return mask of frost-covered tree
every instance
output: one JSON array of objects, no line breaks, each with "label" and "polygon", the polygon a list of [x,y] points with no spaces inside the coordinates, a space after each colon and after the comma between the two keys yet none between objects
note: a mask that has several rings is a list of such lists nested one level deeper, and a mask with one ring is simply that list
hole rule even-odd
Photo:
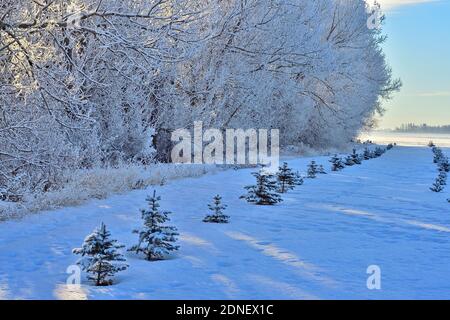
[{"label": "frost-covered tree", "polygon": [[438,193],[443,191],[444,190],[444,186],[441,183],[439,179],[438,177],[430,189],[431,191],[436,192]]},{"label": "frost-covered tree", "polygon": [[400,83],[392,79],[391,72],[385,61],[381,48],[384,38],[379,30],[367,28],[368,15],[365,2],[359,0],[343,1],[318,0],[320,1],[294,0],[283,1],[235,0],[225,1],[211,0],[211,13],[204,22],[203,30],[211,30],[215,36],[209,41],[205,41],[195,57],[184,64],[179,83],[190,104],[181,104],[167,113],[170,121],[176,113],[176,125],[190,126],[195,119],[203,119],[207,125],[223,128],[230,127],[267,127],[282,128],[281,143],[285,145],[301,142],[314,147],[324,147],[349,142],[362,127],[374,126],[373,116],[377,113],[382,113],[381,100],[389,98],[392,92],[399,88]]},{"label": "frost-covered tree", "polygon": [[353,151],[351,155],[352,159],[354,164],[360,165],[362,163],[361,160],[361,156],[357,153],[356,149],[353,149]]},{"label": "frost-covered tree", "polygon": [[374,157],[379,157],[383,155],[386,151],[385,149],[380,147],[376,147],[376,148],[374,152]]},{"label": "frost-covered tree", "polygon": [[363,154],[364,160],[369,160],[373,158],[374,156],[373,152],[370,150],[368,149],[370,148],[365,148]]},{"label": "frost-covered tree", "polygon": [[246,186],[245,189],[249,192],[239,198],[244,199],[248,202],[253,203],[257,205],[273,205],[282,201],[281,196],[277,193],[278,189],[277,182],[274,176],[265,172],[261,171],[252,173],[252,174],[256,179],[256,185]]},{"label": "frost-covered tree", "polygon": [[203,220],[203,222],[212,223],[228,223],[229,221],[229,216],[224,214],[223,212],[226,208],[227,206],[223,204],[222,203],[222,199],[220,195],[216,195],[213,199],[213,203],[208,205],[209,210],[211,210],[212,214],[207,215]]},{"label": "frost-covered tree", "polygon": [[318,173],[321,174],[327,174],[327,173],[324,168],[323,165],[319,165],[318,168]]},{"label": "frost-covered tree", "polygon": [[441,185],[446,186],[447,184],[447,173],[444,171],[440,171],[438,176],[437,179],[437,180]]},{"label": "frost-covered tree", "polygon": [[447,174],[449,171],[450,167],[448,159],[444,154],[442,150],[436,146],[432,146],[432,150],[434,157],[433,161],[437,164],[439,173],[438,176],[430,189],[431,191],[436,192],[442,192],[447,184]]},{"label": "frost-covered tree", "polygon": [[0,4],[0,189],[4,189],[3,199],[14,201],[22,200],[27,192],[33,194],[56,189],[64,182],[61,171],[104,166],[118,166],[127,162],[148,163],[154,158],[152,138],[162,104],[168,103],[171,88],[178,63],[192,52],[196,36],[189,31],[203,13],[196,0],[109,0],[56,0],[52,1],[4,0]]},{"label": "frost-covered tree", "polygon": [[433,161],[436,164],[438,164],[443,160],[444,156],[442,149],[437,147],[433,147],[432,150],[434,156]]},{"label": "frost-covered tree", "polygon": [[124,248],[124,246],[117,243],[117,240],[110,239],[111,233],[106,228],[105,224],[102,223],[100,228],[95,229],[94,232],[86,237],[81,248],[74,248],[72,253],[83,256],[77,263],[82,269],[88,273],[88,279],[95,282],[95,286],[106,286],[112,284],[114,275],[119,272],[127,269],[128,266],[125,262],[126,260],[118,250]]},{"label": "frost-covered tree", "polygon": [[442,172],[449,173],[450,171],[450,163],[448,158],[446,157],[442,157],[438,163],[438,170]]},{"label": "frost-covered tree", "polygon": [[137,229],[132,232],[139,235],[139,242],[127,250],[138,254],[142,252],[145,256],[146,260],[163,260],[170,252],[178,250],[179,246],[173,244],[177,241],[176,237],[178,234],[176,227],[164,225],[166,222],[170,220],[168,216],[172,212],[166,211],[161,211],[159,203],[162,197],[156,196],[156,191],[154,191],[153,196],[146,198],[150,209],[142,209],[141,213],[144,225],[141,229]]},{"label": "frost-covered tree", "polygon": [[[385,38],[380,29],[369,29],[366,24],[370,16],[363,0],[334,1],[328,0],[163,0],[56,0],[52,1],[4,0],[0,4],[0,183],[3,199],[20,202],[25,195],[57,189],[64,182],[61,173],[65,170],[118,166],[128,163],[148,164],[156,157],[164,160],[172,145],[163,141],[173,128],[192,128],[193,121],[203,121],[205,127],[224,128],[281,128],[280,145],[302,144],[315,148],[335,147],[348,143],[363,129],[376,126],[376,116],[383,113],[382,100],[390,99],[401,83],[393,78],[382,49]],[[160,153],[155,155],[154,144]]]},{"label": "frost-covered tree", "polygon": [[350,155],[346,157],[345,160],[345,165],[348,166],[354,166],[355,164],[354,160],[353,159],[352,155]]},{"label": "frost-covered tree", "polygon": [[307,173],[307,177],[312,179],[316,178],[316,177],[319,172],[319,168],[316,162],[313,160],[308,166]]},{"label": "frost-covered tree", "polygon": [[278,185],[278,189],[280,193],[284,193],[295,188],[296,186],[301,185],[304,183],[303,179],[299,173],[297,172],[292,172],[294,171],[290,168],[289,168],[287,163],[285,161],[282,166],[279,169],[276,175],[277,177]]},{"label": "frost-covered tree", "polygon": [[447,173],[444,171],[440,171],[438,176],[430,189],[431,191],[435,192],[439,192],[443,191],[447,183]]},{"label": "frost-covered tree", "polygon": [[345,165],[341,157],[337,157],[339,156],[336,154],[328,161],[332,164],[331,170],[334,171],[339,171],[345,168]]}]

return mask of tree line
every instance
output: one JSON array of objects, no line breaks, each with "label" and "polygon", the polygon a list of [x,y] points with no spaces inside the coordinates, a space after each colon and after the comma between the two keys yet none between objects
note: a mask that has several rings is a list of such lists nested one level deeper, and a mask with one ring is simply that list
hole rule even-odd
[{"label": "tree line", "polygon": [[375,126],[375,115],[383,113],[381,102],[401,87],[400,81],[393,78],[381,47],[386,38],[380,29],[370,29],[366,26],[370,15],[364,0],[228,0],[32,0],[2,0],[0,6],[0,194],[1,200],[20,201],[24,195],[53,190],[64,184],[61,174],[64,170],[116,167],[128,163],[148,164],[155,160],[155,141],[172,129],[192,127],[194,121],[203,121],[206,126],[217,128],[280,128],[280,145],[305,144],[315,148],[340,145],[349,141],[363,128]]}]

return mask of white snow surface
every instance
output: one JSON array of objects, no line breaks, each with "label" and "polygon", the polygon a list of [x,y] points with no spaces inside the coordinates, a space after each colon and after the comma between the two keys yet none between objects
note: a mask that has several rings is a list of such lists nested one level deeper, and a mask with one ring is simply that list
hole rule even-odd
[{"label": "white snow surface", "polygon": [[[381,157],[336,173],[321,175],[316,180],[306,179],[305,184],[286,194],[281,204],[264,207],[249,204],[238,198],[245,193],[243,186],[254,183],[251,169],[227,171],[175,181],[156,189],[161,198],[161,209],[173,211],[171,224],[178,227],[181,249],[166,261],[150,262],[126,252],[130,268],[119,274],[113,287],[94,287],[84,279],[81,287],[66,285],[66,269],[78,259],[71,253],[94,228],[105,222],[113,237],[128,247],[136,243],[138,237],[130,232],[142,225],[139,209],[146,206],[145,198],[154,189],[140,190],[102,200],[89,201],[86,205],[26,216],[22,220],[0,222],[0,299],[344,299],[348,298],[363,299],[450,299],[450,205],[447,201],[450,187],[441,195],[428,191],[437,174],[430,149],[422,147],[396,147]],[[208,212],[207,204],[219,193],[228,207],[225,213],[230,215],[230,225],[205,224],[201,221]],[[381,268],[381,290],[367,290],[367,267],[376,264]],[[309,162],[314,159],[329,169],[328,157],[290,159],[288,164],[304,173]]]}]

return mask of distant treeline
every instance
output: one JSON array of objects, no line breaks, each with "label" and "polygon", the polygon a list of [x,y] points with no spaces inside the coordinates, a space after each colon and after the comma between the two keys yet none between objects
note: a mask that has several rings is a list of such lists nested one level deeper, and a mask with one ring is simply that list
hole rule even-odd
[{"label": "distant treeline", "polygon": [[411,123],[407,123],[409,124],[403,124],[399,127],[398,127],[393,131],[402,132],[425,132],[430,133],[428,132],[437,133],[450,133],[450,125],[436,126],[431,126],[426,124],[418,125]]}]

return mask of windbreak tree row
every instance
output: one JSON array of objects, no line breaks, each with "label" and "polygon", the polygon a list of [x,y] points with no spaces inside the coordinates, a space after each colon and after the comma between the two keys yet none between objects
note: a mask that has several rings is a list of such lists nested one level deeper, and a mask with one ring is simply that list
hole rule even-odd
[{"label": "windbreak tree row", "polygon": [[0,0],[0,200],[20,201],[26,193],[44,192],[60,187],[64,182],[60,174],[65,170],[118,166],[127,163],[147,164],[155,159],[154,139],[162,132],[191,127],[194,121],[203,121],[205,126],[217,128],[280,128],[282,145],[306,144],[314,148],[341,145],[351,140],[362,128],[374,126],[374,116],[383,112],[380,103],[400,87],[400,81],[393,79],[381,48],[384,37],[379,29],[368,29],[367,24],[370,15],[364,0],[270,0],[266,1],[254,0],[42,0],[36,1],[14,0]]}]

